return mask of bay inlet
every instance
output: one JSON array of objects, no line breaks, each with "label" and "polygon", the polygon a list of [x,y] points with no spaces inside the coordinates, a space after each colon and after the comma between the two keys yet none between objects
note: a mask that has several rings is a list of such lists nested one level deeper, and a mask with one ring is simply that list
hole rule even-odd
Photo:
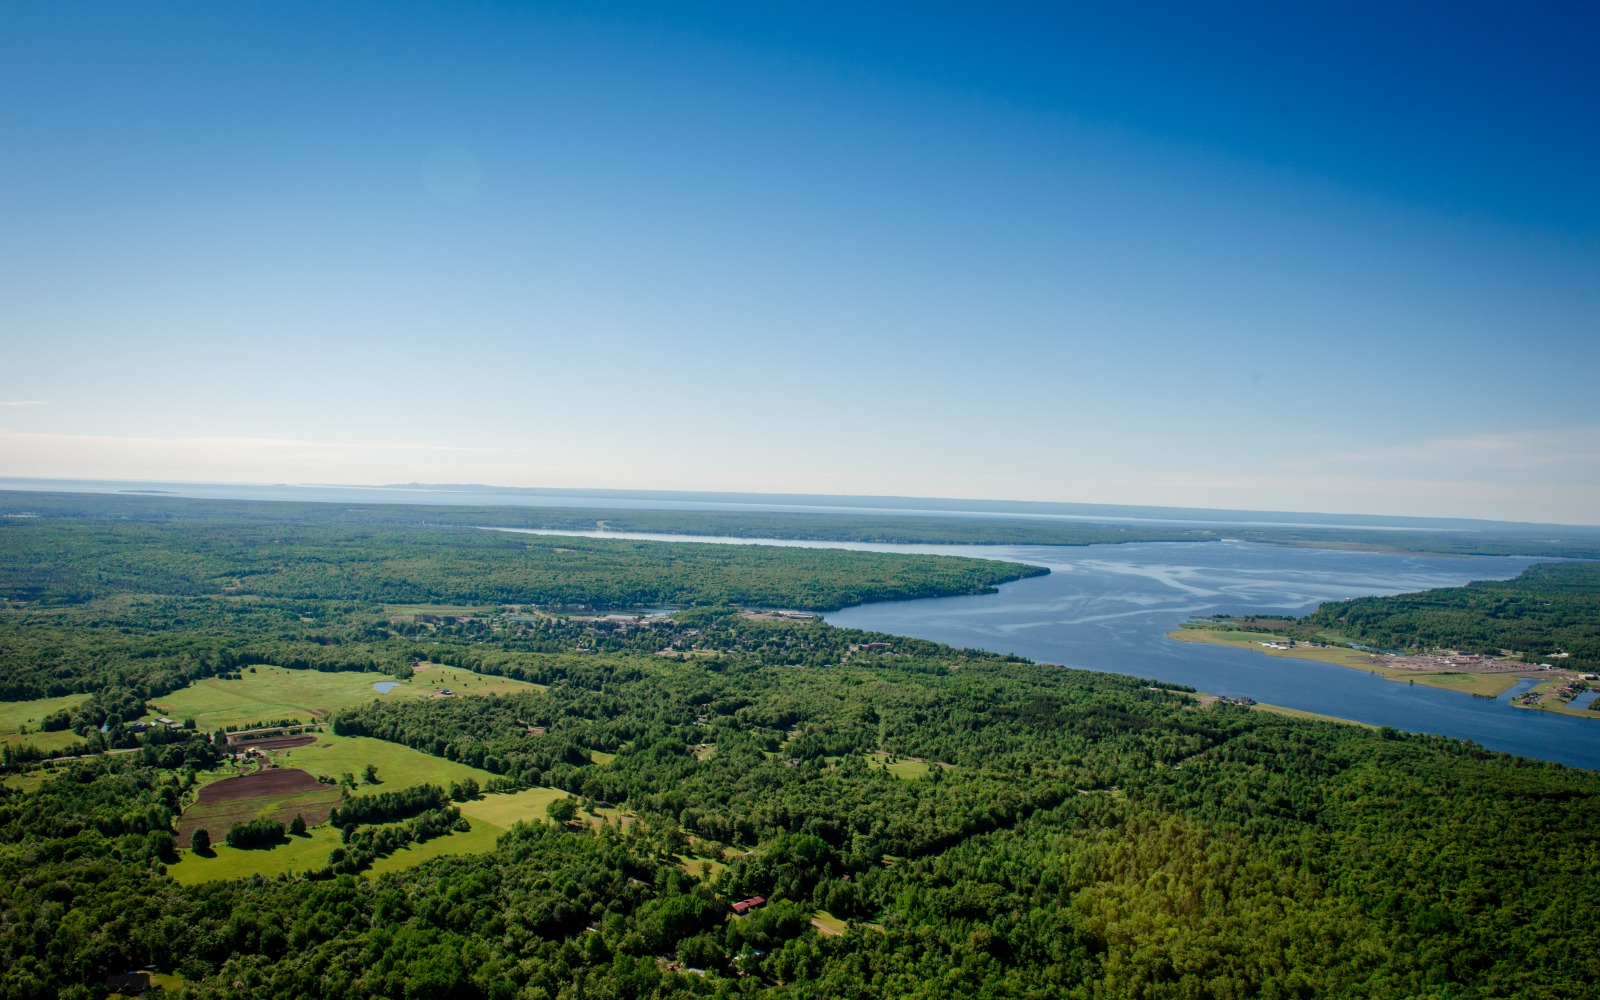
[{"label": "bay inlet", "polygon": [[646,533],[533,531],[529,533],[721,544],[750,544],[968,556],[1048,566],[1052,573],[1001,585],[998,593],[860,605],[823,615],[832,624],[1023,656],[1041,662],[1182,684],[1216,695],[1238,697],[1375,725],[1471,740],[1490,749],[1587,768],[1600,767],[1600,721],[1514,708],[1506,695],[1496,700],[1391,681],[1347,667],[1170,639],[1165,634],[1193,616],[1252,613],[1301,615],[1325,601],[1461,585],[1473,580],[1509,579],[1539,560],[1523,557],[1440,557],[1277,546],[1238,542],[1171,542],[1078,546],[982,545],[916,545],[731,538]]}]

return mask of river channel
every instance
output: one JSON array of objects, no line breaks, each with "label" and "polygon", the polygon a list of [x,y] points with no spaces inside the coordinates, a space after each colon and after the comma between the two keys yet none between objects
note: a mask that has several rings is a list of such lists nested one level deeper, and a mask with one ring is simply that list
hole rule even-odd
[{"label": "river channel", "polygon": [[1392,681],[1346,667],[1172,640],[1164,636],[1191,616],[1253,612],[1303,614],[1325,601],[1460,585],[1472,580],[1511,578],[1537,559],[1492,557],[1426,557],[1228,542],[1055,546],[908,545],[744,539],[615,532],[539,532],[686,542],[772,545],[957,555],[1046,565],[1052,573],[1003,585],[996,594],[866,604],[825,615],[831,624],[1025,656],[1033,660],[1190,685],[1199,690],[1411,731],[1436,733],[1474,741],[1488,748],[1588,768],[1600,767],[1600,718],[1591,720],[1511,707],[1509,693],[1494,700]]}]

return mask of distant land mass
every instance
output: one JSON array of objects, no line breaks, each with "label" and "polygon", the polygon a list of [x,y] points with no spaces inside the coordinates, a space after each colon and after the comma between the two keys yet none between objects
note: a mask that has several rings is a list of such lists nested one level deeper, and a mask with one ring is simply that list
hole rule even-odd
[{"label": "distant land mass", "polygon": [[0,478],[0,514],[123,518],[218,517],[346,523],[523,528],[568,531],[646,532],[741,538],[911,544],[1076,545],[1134,542],[1202,542],[1228,539],[1271,544],[1442,555],[1521,555],[1545,558],[1600,559],[1600,527],[1549,525],[1474,520],[995,501],[808,495],[509,488],[463,484],[410,484],[386,486],[194,484]]}]

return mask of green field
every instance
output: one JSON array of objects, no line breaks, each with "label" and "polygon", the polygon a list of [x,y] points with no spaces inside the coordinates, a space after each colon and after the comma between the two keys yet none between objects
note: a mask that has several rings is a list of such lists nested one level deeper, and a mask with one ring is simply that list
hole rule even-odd
[{"label": "green field", "polygon": [[[884,769],[892,775],[903,780],[919,780],[927,777],[929,773],[929,762],[902,759],[890,760],[894,756],[881,751],[877,751],[865,756],[868,766]],[[940,764],[936,765],[949,769],[952,765]]]},{"label": "green field", "polygon": [[83,740],[73,730],[62,730],[53,732],[30,732],[26,734],[7,734],[0,737],[0,742],[29,745],[45,752],[68,749],[82,744]]},{"label": "green field", "polygon": [[273,753],[272,759],[281,766],[304,769],[314,775],[337,778],[347,772],[359,779],[368,763],[377,768],[379,785],[358,784],[353,794],[360,795],[430,783],[445,787],[469,777],[482,784],[495,776],[490,772],[461,763],[430,755],[403,745],[367,737],[343,737],[331,734],[319,734],[316,744]]},{"label": "green field", "polygon": [[0,702],[0,736],[17,734],[24,726],[31,731],[36,729],[45,717],[60,711],[69,711],[88,699],[87,695],[75,694],[61,697],[15,702]]},{"label": "green field", "polygon": [[[275,796],[190,807],[179,820],[179,847],[187,847],[189,831],[203,825],[211,833],[216,857],[203,859],[184,849],[180,862],[169,869],[177,880],[187,883],[310,870],[326,866],[329,851],[340,843],[337,831],[325,825],[312,827],[309,838],[290,838],[289,842],[270,849],[235,850],[220,843],[228,824],[256,816],[292,817],[296,804],[310,801],[322,793],[305,792],[284,796]],[[351,794],[357,796],[429,783],[444,787],[470,777],[481,784],[494,777],[490,772],[378,739],[319,734],[316,744],[271,753],[272,760],[280,766],[336,778],[347,772],[359,778],[369,762],[378,770],[379,785],[358,784]],[[558,794],[554,790],[538,789],[513,795],[488,796],[477,802],[461,803],[462,812],[471,820],[474,828],[403,850],[373,866],[374,873],[398,869],[444,854],[482,853],[491,850],[504,828],[496,823],[498,817],[511,816],[503,824],[508,828],[515,818],[543,819],[543,805]],[[531,798],[523,808],[498,802],[546,792],[538,803],[537,816],[520,814],[533,806]],[[217,830],[205,821],[215,813]],[[217,778],[231,776],[232,771],[220,771]]]},{"label": "green field", "polygon": [[283,795],[194,804],[184,811],[179,820],[177,830],[178,844],[187,846],[194,831],[201,828],[206,829],[214,843],[220,843],[232,825],[256,819],[275,819],[287,825],[299,814],[309,823],[320,822],[329,809],[336,807],[343,798],[342,790],[334,785],[314,790]]},{"label": "green field", "polygon": [[257,875],[268,877],[294,872],[306,872],[326,867],[330,852],[342,842],[337,829],[324,825],[309,830],[307,836],[289,837],[287,842],[269,849],[235,849],[222,844],[220,834],[213,834],[214,857],[201,857],[186,849],[179,850],[180,860],[166,869],[174,880],[185,885],[229,879],[245,878]]},{"label": "green field", "polygon": [[30,745],[44,751],[64,750],[82,741],[70,729],[47,733],[37,731],[44,718],[60,711],[69,711],[86,700],[88,695],[75,694],[61,697],[15,702],[0,702],[0,742]]},{"label": "green field", "polygon": [[[269,849],[238,850],[217,843],[214,857],[201,857],[186,849],[180,851],[180,861],[168,867],[168,873],[179,883],[189,885],[207,882],[256,876],[269,877],[296,872],[305,872],[326,867],[331,850],[342,844],[338,829],[324,825],[312,829],[304,837],[289,837],[287,842]],[[367,872],[370,877],[404,869],[441,856],[479,854],[491,851],[504,830],[479,820],[471,820],[472,830],[464,833],[454,833],[402,849],[387,857],[378,859]]]},{"label": "green field", "polygon": [[[339,710],[373,701],[435,696],[445,688],[464,695],[537,691],[539,686],[512,679],[483,675],[455,667],[432,665],[419,668],[413,678],[404,682],[376,672],[329,672],[260,665],[245,669],[239,680],[206,678],[169,695],[150,701],[161,715],[177,719],[195,718],[198,728],[205,730],[287,719],[311,723]],[[375,688],[376,683],[392,683],[398,685],[382,695]]]},{"label": "green field", "polygon": [[[545,811],[549,803],[568,794],[553,788],[535,788],[508,794],[489,795],[456,805],[471,824],[471,831],[452,834],[402,849],[375,862],[368,874],[377,875],[410,867],[438,857],[486,853],[493,849],[498,838],[518,821],[548,822]],[[215,857],[205,858],[181,849],[179,862],[168,868],[175,880],[187,884],[260,875],[266,877],[324,867],[332,849],[341,843],[335,828],[324,825],[312,828],[307,837],[290,837],[287,842],[269,849],[236,850],[219,843],[222,833],[213,831]],[[370,749],[394,745],[364,738],[334,739],[340,743],[329,750],[326,759],[352,763],[373,759]],[[388,784],[392,788],[445,779],[447,771],[424,775],[414,768],[403,779]],[[269,814],[294,796],[249,800],[259,814]],[[486,772],[445,761],[438,762],[460,770],[448,773],[453,781],[465,776],[488,777]],[[597,810],[597,815],[578,814],[592,824],[621,817],[618,809]],[[395,748],[403,753],[382,758],[399,774],[404,753],[425,756],[403,747]],[[379,791],[381,787],[359,786],[357,794]],[[320,748],[302,748],[294,753]]]},{"label": "green field", "polygon": [[378,859],[368,871],[370,877],[415,866],[438,857],[483,854],[493,850],[497,841],[506,831],[480,820],[472,819],[470,832],[454,832],[449,835],[406,847],[385,858]]},{"label": "green field", "polygon": [[489,795],[476,800],[460,803],[462,813],[475,821],[479,820],[503,829],[509,829],[518,821],[534,821],[547,822],[546,809],[551,802],[567,797],[568,793],[559,789],[538,787],[509,794]]}]

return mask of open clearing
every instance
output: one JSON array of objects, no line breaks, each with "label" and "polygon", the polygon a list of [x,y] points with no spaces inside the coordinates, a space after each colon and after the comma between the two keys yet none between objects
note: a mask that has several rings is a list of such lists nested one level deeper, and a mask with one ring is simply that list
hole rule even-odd
[{"label": "open clearing", "polygon": [[[568,794],[562,790],[540,787],[509,794],[488,795],[456,805],[472,826],[468,832],[456,832],[405,848],[375,862],[367,874],[374,876],[407,868],[438,857],[486,853],[493,850],[499,837],[518,821],[549,822],[545,810],[549,803]],[[341,843],[338,830],[322,824],[311,829],[306,837],[289,837],[287,841],[268,849],[235,850],[220,843],[222,834],[206,826],[213,836],[215,857],[201,857],[186,849],[180,851],[180,861],[168,868],[175,879],[185,884],[262,875],[267,877],[294,872],[303,872],[326,867],[329,853]],[[592,815],[580,811],[579,818],[590,824],[626,821],[619,809],[603,809]],[[414,777],[390,783],[391,788],[405,787],[420,782]],[[223,806],[239,803],[258,805],[267,799],[228,800]],[[359,751],[363,742],[352,738],[347,752]],[[188,826],[180,834],[180,846],[188,844]],[[381,790],[370,786],[361,786],[358,794]],[[296,797],[275,798],[273,808]],[[483,774],[467,767],[466,773]]]},{"label": "open clearing", "polygon": [[[439,696],[447,689],[457,696],[543,690],[539,685],[506,678],[483,675],[460,668],[432,664],[417,670],[413,678],[403,681],[377,672],[328,672],[259,665],[243,669],[239,680],[206,678],[152,702],[159,714],[178,719],[195,718],[198,728],[205,730],[289,719],[307,723],[317,721],[341,709],[373,701]],[[386,684],[389,689],[380,693],[373,685]]]},{"label": "open clearing", "polygon": [[7,734],[0,737],[0,742],[31,746],[43,752],[63,751],[81,745],[84,741],[71,729],[52,732],[32,732],[25,734]]},{"label": "open clearing", "polygon": [[493,850],[499,837],[505,833],[503,829],[478,819],[469,819],[472,828],[467,832],[456,832],[418,844],[410,845],[387,857],[375,861],[368,874],[374,876],[405,869],[439,857],[487,853]]},{"label": "open clearing", "polygon": [[[80,743],[81,739],[72,730],[61,730],[47,733],[38,731],[44,718],[61,711],[69,711],[87,700],[88,695],[77,694],[60,697],[16,702],[0,702],[0,742],[30,745],[44,751],[62,750]],[[25,728],[27,733],[20,732]]]},{"label": "open clearing", "polygon": [[168,866],[168,874],[181,884],[190,885],[206,882],[255,876],[272,877],[276,875],[316,870],[326,866],[330,852],[341,844],[340,832],[328,825],[311,829],[306,836],[288,838],[287,842],[268,849],[234,849],[220,843],[214,843],[214,857],[200,857],[185,848],[179,852],[180,861]]},{"label": "open clearing", "polygon": [[[925,760],[917,758],[898,758],[883,751],[876,751],[864,757],[870,767],[877,767],[902,780],[915,780],[928,777],[930,764]],[[940,763],[933,765],[947,769],[953,768],[954,765]]]},{"label": "open clearing", "polygon": [[30,731],[36,729],[45,717],[60,711],[69,711],[88,699],[88,695],[76,694],[61,697],[12,702],[0,702],[0,735],[15,735],[25,725]]},{"label": "open clearing", "polygon": [[272,758],[280,764],[305,769],[315,776],[325,775],[336,779],[346,773],[361,777],[367,764],[372,764],[378,772],[379,785],[358,784],[352,795],[363,795],[431,782],[445,788],[470,776],[481,785],[496,776],[485,770],[431,755],[402,745],[368,737],[345,737],[329,734],[319,734],[314,745],[272,753]]},{"label": "open clearing", "polygon": [[424,615],[489,617],[501,614],[501,608],[497,605],[479,605],[475,606],[440,604],[391,604],[383,606],[385,613],[394,616]]},{"label": "open clearing", "polygon": [[[461,812],[473,820],[480,820],[508,830],[518,821],[536,822],[549,822],[546,811],[551,802],[569,797],[569,793],[560,789],[544,787],[537,787],[508,794],[487,795],[475,800],[459,803]],[[576,819],[592,825],[608,822],[620,823],[626,820],[624,812],[616,808],[599,808],[591,812],[579,809]]]}]

